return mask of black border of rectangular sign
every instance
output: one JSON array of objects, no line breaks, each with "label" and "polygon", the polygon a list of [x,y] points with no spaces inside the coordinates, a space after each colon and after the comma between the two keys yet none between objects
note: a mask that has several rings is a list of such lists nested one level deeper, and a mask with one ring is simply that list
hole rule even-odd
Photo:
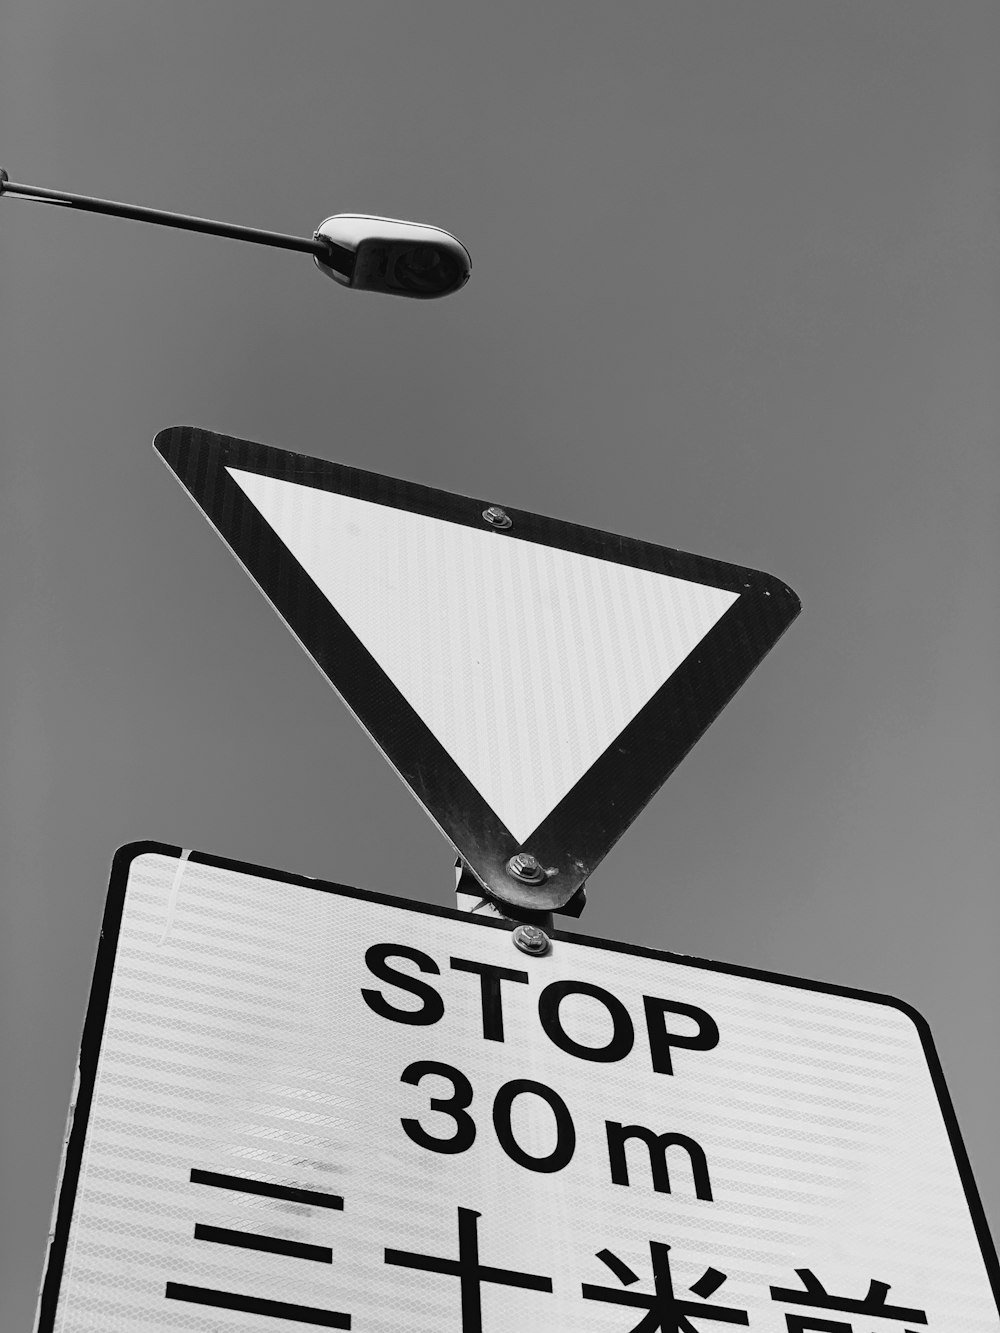
[{"label": "black border of rectangular sign", "polygon": [[[86,1138],[128,880],[133,862],[143,855],[156,854],[179,859],[185,849],[151,840],[123,845],[114,857],[79,1059],[79,1084],[59,1182],[55,1221],[44,1272],[35,1333],[52,1333]],[[639,956],[703,970],[756,979],[775,984],[891,1006],[909,1017],[917,1030],[938,1101],[995,1300],[1000,1314],[1000,1268],[988,1224],[929,1027],[922,1015],[906,1002],[886,995],[719,962],[569,932],[553,931],[551,938],[629,956]],[[486,929],[510,931],[512,923],[280,871],[192,850],[187,858],[194,863],[427,915],[453,919]]]},{"label": "black border of rectangular sign", "polygon": [[[492,530],[482,517],[487,502],[192,427],[171,427],[157,434],[155,448],[436,823],[489,892],[526,910],[562,909],[801,610],[797,596],[775,577],[750,569],[507,507],[511,527]],[[527,840],[524,847],[555,872],[543,886],[519,886],[504,869],[521,846],[227,472],[228,466],[483,530],[499,540],[524,540],[738,593],[737,600]]]}]

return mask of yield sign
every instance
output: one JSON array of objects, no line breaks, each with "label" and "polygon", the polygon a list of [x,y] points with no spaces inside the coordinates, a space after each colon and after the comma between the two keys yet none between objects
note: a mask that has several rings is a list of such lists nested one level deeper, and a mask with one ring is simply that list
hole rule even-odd
[{"label": "yield sign", "polygon": [[[543,911],[563,907],[796,615],[799,601],[787,586],[760,572],[453,494],[201,430],[176,426],[157,435],[156,448],[486,889],[503,900]],[[509,858],[524,850],[548,872],[544,884],[520,884],[507,869]]]}]

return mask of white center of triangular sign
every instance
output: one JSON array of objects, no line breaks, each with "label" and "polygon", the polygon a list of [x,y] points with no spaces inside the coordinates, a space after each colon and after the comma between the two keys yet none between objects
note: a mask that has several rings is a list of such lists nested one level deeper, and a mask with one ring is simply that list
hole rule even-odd
[{"label": "white center of triangular sign", "polygon": [[230,468],[228,472],[521,846],[737,599],[734,592],[543,545],[276,478]]}]

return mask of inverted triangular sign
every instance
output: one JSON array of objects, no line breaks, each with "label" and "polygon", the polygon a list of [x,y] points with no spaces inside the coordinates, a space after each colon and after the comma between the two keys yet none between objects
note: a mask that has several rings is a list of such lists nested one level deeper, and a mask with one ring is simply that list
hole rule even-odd
[{"label": "inverted triangular sign", "polygon": [[[157,449],[483,885],[500,899],[541,910],[563,907],[800,610],[797,598],[783,583],[755,571],[484,502],[193,428],[175,427],[156,436]],[[542,884],[523,883],[506,867],[521,850],[535,857],[548,874]]]}]

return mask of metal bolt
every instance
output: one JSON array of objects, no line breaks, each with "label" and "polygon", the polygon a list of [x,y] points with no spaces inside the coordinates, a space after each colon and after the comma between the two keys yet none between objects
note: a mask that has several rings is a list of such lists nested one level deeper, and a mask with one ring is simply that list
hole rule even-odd
[{"label": "metal bolt", "polygon": [[516,947],[523,952],[534,955],[542,955],[548,952],[550,945],[549,939],[545,931],[535,925],[522,924],[517,926],[513,932],[512,937]]},{"label": "metal bolt", "polygon": [[505,529],[512,526],[512,521],[504,509],[496,505],[492,505],[483,511],[482,516],[484,520],[492,526],[501,529]]},{"label": "metal bolt", "polygon": [[509,859],[506,866],[507,872],[516,879],[524,883],[533,884],[542,884],[547,877],[547,873],[535,856],[525,852],[519,852]]}]

